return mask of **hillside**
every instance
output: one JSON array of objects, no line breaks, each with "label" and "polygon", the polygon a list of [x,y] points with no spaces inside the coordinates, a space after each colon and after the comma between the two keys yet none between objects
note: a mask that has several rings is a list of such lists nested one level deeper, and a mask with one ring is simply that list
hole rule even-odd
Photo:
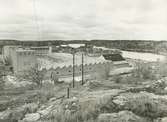
[{"label": "hillside", "polygon": [[19,122],[40,122],[119,122],[123,121],[128,122],[166,122],[167,112],[167,78],[166,65],[162,63],[157,64],[156,61],[154,65],[149,63],[145,64],[142,62],[136,62],[136,67],[131,75],[123,76],[118,75],[108,78],[108,80],[94,80],[84,81],[84,85],[82,87],[81,82],[76,82],[75,87],[76,88],[72,88],[71,84],[63,82],[54,84],[50,81],[44,81],[40,88],[35,82],[23,81],[23,79],[9,77],[5,80],[6,82],[1,90],[0,99],[0,122]]}]

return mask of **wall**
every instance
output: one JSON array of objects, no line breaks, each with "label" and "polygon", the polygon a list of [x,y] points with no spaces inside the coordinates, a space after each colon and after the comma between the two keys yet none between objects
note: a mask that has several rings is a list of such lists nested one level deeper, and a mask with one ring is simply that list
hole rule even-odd
[{"label": "wall", "polygon": [[10,65],[12,65],[12,58],[13,54],[12,53],[19,47],[17,46],[4,46],[3,49],[3,56],[5,60],[7,60]]},{"label": "wall", "polygon": [[9,58],[9,50],[10,46],[4,46],[3,48],[3,52],[2,53],[5,58]]},{"label": "wall", "polygon": [[35,66],[35,65],[37,62],[36,56],[34,51],[15,51],[13,54],[12,61],[13,59],[13,65],[14,73],[20,73],[31,68],[31,67]]}]

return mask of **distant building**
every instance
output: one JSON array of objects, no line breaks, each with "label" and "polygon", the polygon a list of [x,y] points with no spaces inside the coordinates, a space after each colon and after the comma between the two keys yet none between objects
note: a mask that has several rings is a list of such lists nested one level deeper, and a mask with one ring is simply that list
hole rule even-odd
[{"label": "distant building", "polygon": [[36,55],[46,55],[50,53],[52,53],[52,47],[50,46],[41,46],[37,47],[30,47],[30,49],[35,51]]}]

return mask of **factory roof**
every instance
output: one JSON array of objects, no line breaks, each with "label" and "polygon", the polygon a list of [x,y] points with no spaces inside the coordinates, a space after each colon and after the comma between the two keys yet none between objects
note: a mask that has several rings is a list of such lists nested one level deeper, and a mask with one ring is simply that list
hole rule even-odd
[{"label": "factory roof", "polygon": [[[64,53],[55,53],[53,54],[46,56],[48,57],[43,57],[39,58],[39,63],[40,63],[42,68],[46,68],[47,69],[60,67],[60,68],[65,66],[67,67],[71,65],[73,65],[73,58],[72,54]],[[84,65],[87,64],[87,65],[90,64],[101,63],[110,62],[106,60],[105,60],[103,56],[97,57],[90,57],[85,55],[84,58]],[[82,61],[82,56],[80,55],[75,55],[75,65],[81,65]]]}]

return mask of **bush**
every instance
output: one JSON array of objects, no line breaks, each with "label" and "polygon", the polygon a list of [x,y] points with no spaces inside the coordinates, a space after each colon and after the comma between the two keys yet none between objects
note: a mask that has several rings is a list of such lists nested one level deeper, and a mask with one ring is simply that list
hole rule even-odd
[{"label": "bush", "polygon": [[165,62],[158,62],[158,64],[156,66],[156,74],[157,74],[161,77],[166,77],[167,75],[167,61]]},{"label": "bush", "polygon": [[[60,111],[55,113],[50,113],[52,114],[48,116],[50,117],[46,120],[40,121],[43,122],[97,122],[96,118],[98,117],[99,113],[99,108],[98,103],[97,103],[94,101],[89,101],[85,102],[80,102],[76,104],[79,106],[78,110],[74,112],[69,109],[64,109],[64,107],[62,107]],[[65,103],[64,105],[66,105]]]},{"label": "bush", "polygon": [[114,76],[112,79],[115,83],[122,84],[135,84],[136,85],[141,83],[146,80],[143,79],[138,77],[134,77],[133,75],[127,76],[122,76],[116,75],[118,76]]},{"label": "bush", "polygon": [[135,69],[132,71],[132,76],[139,78],[148,79],[152,79],[150,80],[155,79],[155,76],[153,72],[153,68],[152,68],[151,64],[146,63],[142,62],[137,62],[136,65]]},{"label": "bush", "polygon": [[118,76],[114,76],[113,79],[115,82],[116,83],[122,83],[122,77],[117,75]]},{"label": "bush", "polygon": [[43,103],[47,101],[51,98],[54,97],[55,93],[55,92],[54,88],[48,88],[50,89],[44,88],[42,87],[38,92],[38,93],[40,97],[40,101]]},{"label": "bush", "polygon": [[20,77],[24,77],[23,78],[35,83],[39,86],[42,86],[42,82],[44,78],[44,73],[43,72],[39,70],[39,66],[37,63],[36,65],[27,71],[25,71],[23,75]]}]

